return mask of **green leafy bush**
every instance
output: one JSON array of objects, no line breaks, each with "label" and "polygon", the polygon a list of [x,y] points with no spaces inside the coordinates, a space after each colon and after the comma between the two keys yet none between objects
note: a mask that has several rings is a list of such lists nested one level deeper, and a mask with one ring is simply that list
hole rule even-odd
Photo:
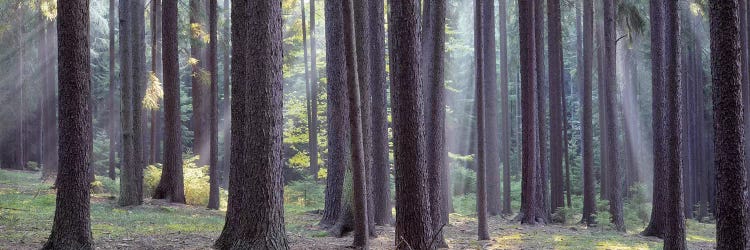
[{"label": "green leafy bush", "polygon": [[324,192],[325,186],[309,178],[305,178],[307,179],[292,182],[285,186],[284,199],[285,204],[296,205],[308,208],[322,209],[324,204]]},{"label": "green leafy bush", "polygon": [[453,188],[453,195],[463,195],[469,193],[476,193],[476,173],[472,170],[466,168],[452,163],[451,181]]},{"label": "green leafy bush", "polygon": [[454,196],[453,199],[454,212],[459,214],[466,215],[476,215],[476,196],[473,194],[468,194],[466,195]]},{"label": "green leafy bush", "polygon": [[29,161],[26,163],[25,170],[32,171],[38,171],[42,168],[40,168],[40,164],[36,162],[32,161]]},{"label": "green leafy bush", "polygon": [[[210,185],[209,166],[198,167],[197,164],[198,156],[193,156],[183,159],[184,192],[187,204],[204,206],[208,204]],[[161,164],[149,165],[144,172],[144,193],[149,196],[152,196],[154,191],[159,183],[162,171]],[[226,202],[228,194],[225,190],[221,190],[220,195],[221,207],[226,207]]]},{"label": "green leafy bush", "polygon": [[625,218],[624,218],[628,228],[636,228],[646,226],[650,219],[651,204],[647,194],[648,191],[644,183],[637,183],[629,188],[629,199],[625,202],[624,213]]},{"label": "green leafy bush", "polygon": [[609,212],[609,201],[607,200],[597,200],[597,213],[594,215],[596,223],[601,226],[606,227],[612,226],[611,225],[611,215]]}]

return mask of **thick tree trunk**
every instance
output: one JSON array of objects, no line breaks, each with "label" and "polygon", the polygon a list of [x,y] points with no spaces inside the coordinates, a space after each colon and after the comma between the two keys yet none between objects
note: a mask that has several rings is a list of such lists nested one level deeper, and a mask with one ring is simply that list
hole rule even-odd
[{"label": "thick tree trunk", "polygon": [[485,82],[487,68],[483,65],[488,62],[485,59],[484,47],[485,43],[483,33],[486,31],[482,28],[486,26],[484,5],[488,4],[486,0],[475,0],[474,38],[475,64],[475,96],[477,141],[476,180],[476,202],[478,222],[478,227],[477,231],[479,240],[489,240],[488,226],[487,218],[488,214],[487,201],[487,163],[485,129],[486,124],[485,119],[485,111],[486,97],[484,91],[486,87]]},{"label": "thick tree trunk", "polygon": [[593,166],[593,135],[592,112],[592,81],[593,39],[593,0],[583,0],[583,60],[584,64],[583,69],[583,89],[582,112],[583,122],[582,126],[583,140],[583,180],[584,184],[583,193],[583,212],[582,221],[590,226],[596,223],[592,215],[596,213],[596,203]]},{"label": "thick tree trunk", "polygon": [[500,130],[498,116],[498,91],[496,53],[495,26],[495,9],[494,0],[486,0],[483,6],[484,15],[482,21],[483,62],[483,80],[485,99],[484,98],[485,120],[486,161],[487,191],[487,208],[489,215],[499,215],[501,212],[501,189],[500,185],[501,181],[499,145],[499,135]]},{"label": "thick tree trunk", "polygon": [[666,187],[667,182],[666,175],[666,162],[668,154],[666,151],[666,142],[665,138],[666,132],[666,122],[665,113],[666,105],[664,65],[664,4],[660,1],[654,0],[650,1],[651,31],[651,53],[652,75],[652,102],[653,156],[653,185],[651,218],[649,224],[641,234],[645,236],[650,236],[663,237],[667,225],[665,220],[666,205],[665,201],[667,192]]},{"label": "thick tree trunk", "polygon": [[327,87],[328,108],[327,112],[328,120],[328,148],[327,171],[324,213],[320,224],[325,227],[332,226],[341,213],[342,201],[342,194],[345,169],[350,162],[349,153],[349,118],[348,109],[349,103],[346,85],[347,71],[346,73],[343,21],[343,7],[340,1],[325,0],[326,30],[326,65],[328,82]]},{"label": "thick tree trunk", "polygon": [[616,61],[615,46],[616,48],[615,10],[616,6],[613,0],[603,0],[604,26],[604,52],[605,59],[604,64],[606,72],[604,86],[605,89],[606,115],[607,144],[602,144],[606,149],[608,155],[611,159],[607,159],[608,163],[608,170],[612,171],[608,175],[611,187],[610,201],[609,203],[612,222],[618,231],[625,231],[625,226],[623,216],[623,206],[622,202],[623,192],[623,172],[618,159],[618,146],[617,127],[615,107],[617,100]]},{"label": "thick tree trunk", "polygon": [[748,215],[746,190],[744,140],[744,129],[741,72],[740,58],[742,54],[739,34],[740,24],[738,18],[738,1],[727,1],[710,1],[710,11],[711,67],[712,71],[715,139],[715,153],[717,199],[716,204],[717,232],[717,249],[745,249],[748,245],[748,231],[747,222]]},{"label": "thick tree trunk", "polygon": [[164,70],[164,82],[165,124],[164,128],[165,138],[164,163],[160,182],[154,193],[154,199],[167,199],[172,202],[179,203],[185,203],[185,199],[183,179],[182,150],[182,137],[180,113],[180,92],[179,77],[177,25],[177,4],[173,1],[165,1],[163,11],[165,15],[162,23],[164,52],[162,61]]},{"label": "thick tree trunk", "polygon": [[388,22],[390,29],[389,36],[391,84],[391,92],[394,142],[396,201],[396,249],[431,249],[430,243],[432,235],[429,201],[425,143],[425,132],[423,114],[423,107],[420,76],[419,55],[420,49],[418,27],[419,10],[416,3],[412,1],[389,0]]},{"label": "thick tree trunk", "polygon": [[90,218],[90,211],[88,170],[90,166],[92,142],[91,132],[92,126],[90,79],[89,38],[89,0],[70,1],[59,1],[58,8],[58,24],[59,60],[60,116],[59,120],[60,132],[60,145],[59,160],[62,166],[58,171],[57,199],[54,220],[51,234],[43,249],[94,249]]},{"label": "thick tree trunk", "polygon": [[527,224],[534,224],[537,222],[538,208],[536,195],[537,189],[537,171],[538,159],[536,141],[537,121],[537,117],[535,112],[537,103],[536,96],[537,85],[535,43],[536,38],[534,29],[535,23],[534,18],[535,6],[535,1],[519,1],[519,29],[521,49],[520,48],[521,68],[521,87],[522,125],[522,168],[522,184],[521,207],[522,218],[520,223]]},{"label": "thick tree trunk", "polygon": [[374,207],[373,205],[374,220],[377,225],[386,225],[393,223],[390,189],[390,168],[389,151],[387,102],[386,91],[387,86],[385,68],[385,41],[384,18],[384,4],[383,0],[369,0],[370,22],[370,64],[372,104],[373,157],[373,193]]},{"label": "thick tree trunk", "polygon": [[547,10],[549,30],[548,38],[549,54],[549,85],[550,134],[550,153],[551,199],[550,204],[551,212],[556,212],[557,209],[564,207],[563,168],[562,164],[563,154],[563,118],[564,112],[562,111],[563,99],[563,66],[562,43],[562,31],[559,0],[548,0],[547,5]]},{"label": "thick tree trunk", "polygon": [[228,206],[225,226],[214,247],[220,249],[289,249],[284,226],[282,166],[282,91],[282,25],[281,4],[262,1],[233,1],[232,6],[232,40],[234,44],[232,61],[233,101],[232,110],[232,149]]},{"label": "thick tree trunk", "polygon": [[534,29],[535,33],[536,75],[537,84],[536,91],[536,111],[537,121],[535,129],[536,133],[537,159],[537,172],[536,176],[537,180],[537,190],[535,196],[537,200],[537,210],[538,216],[542,221],[547,222],[549,217],[549,207],[547,203],[548,199],[547,172],[548,172],[546,140],[547,140],[546,129],[546,100],[548,96],[546,94],[547,87],[545,76],[544,51],[544,1],[537,1],[534,6],[534,18],[535,24]]},{"label": "thick tree trunk", "polygon": [[[134,10],[143,8],[141,0],[131,1],[120,0],[120,27],[121,83],[122,118],[121,116],[123,152],[121,172],[121,181],[119,205],[124,206],[141,205],[143,193],[142,187],[143,175],[143,168],[141,164],[141,150],[140,113],[140,105],[139,90],[142,78],[136,71],[143,73],[143,65],[138,66],[136,61],[144,63],[136,58],[140,54],[146,55],[144,50],[138,50],[135,31],[138,27],[134,16],[143,16],[142,13],[134,14]],[[141,45],[145,41],[139,41]]]}]

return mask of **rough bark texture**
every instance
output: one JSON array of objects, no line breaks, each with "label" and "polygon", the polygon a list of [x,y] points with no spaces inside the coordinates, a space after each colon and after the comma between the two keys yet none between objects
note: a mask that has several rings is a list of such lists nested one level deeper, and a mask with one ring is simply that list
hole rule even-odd
[{"label": "rough bark texture", "polygon": [[444,81],[445,17],[446,2],[442,0],[436,1],[426,1],[424,5],[422,42],[424,70],[423,76],[425,107],[426,146],[430,201],[430,209],[432,224],[432,230],[436,234],[433,238],[435,247],[448,247],[443,235],[442,227],[448,223],[448,207],[444,198],[450,193],[448,178],[447,153],[445,143],[445,85]]},{"label": "rough bark texture", "polygon": [[59,161],[61,165],[58,174],[56,208],[51,234],[43,249],[93,249],[94,240],[91,232],[88,170],[91,162],[90,150],[92,146],[91,134],[92,128],[90,77],[89,36],[89,0],[83,0],[58,1],[58,13],[59,71],[59,100],[61,105],[59,110],[60,144]]},{"label": "rough bark texture", "polygon": [[[365,154],[366,147],[363,139],[364,131],[362,110],[366,107],[360,95],[360,83],[365,86],[369,75],[361,77],[359,72],[362,61],[358,57],[360,52],[367,53],[366,51],[361,51],[359,46],[364,44],[359,41],[363,36],[354,29],[361,30],[361,18],[355,21],[355,11],[359,14],[363,14],[362,12],[363,2],[358,2],[356,11],[355,4],[350,0],[342,1],[344,13],[343,25],[345,37],[346,57],[349,106],[351,137],[352,183],[352,207],[354,232],[353,247],[366,249],[368,246],[368,220],[367,203],[368,199],[366,171],[367,173],[367,160]],[[362,16],[357,16],[365,18],[366,14]]]},{"label": "rough bark texture", "polygon": [[607,148],[609,141],[607,126],[608,121],[606,117],[607,110],[606,95],[606,90],[605,61],[604,41],[603,28],[603,22],[596,22],[594,33],[596,49],[597,86],[598,114],[599,142],[600,147],[599,152],[600,165],[599,178],[600,185],[599,192],[601,200],[609,200],[611,191],[610,177],[610,157]]},{"label": "rough bark texture", "polygon": [[222,141],[223,154],[221,166],[221,185],[224,189],[228,188],[229,174],[229,162],[231,151],[231,129],[229,129],[230,119],[230,92],[231,88],[230,83],[230,63],[231,31],[230,33],[231,20],[229,12],[231,7],[229,0],[224,0],[223,4],[224,12],[224,24],[222,37],[223,39],[223,73],[224,71],[223,80],[224,84],[223,88],[222,109],[221,121],[224,128],[223,135],[224,140]]},{"label": "rough bark texture", "polygon": [[484,74],[483,81],[485,98],[484,102],[485,110],[485,123],[486,161],[487,207],[489,215],[499,215],[501,212],[501,189],[500,185],[501,181],[499,145],[499,135],[500,130],[498,116],[498,89],[497,74],[495,29],[494,0],[487,0],[483,6],[484,13],[482,23],[483,60]]},{"label": "rough bark texture", "polygon": [[[119,112],[116,108],[115,104],[116,82],[115,62],[116,62],[115,28],[116,0],[109,0],[109,16],[108,20],[109,34],[109,79],[108,106],[110,119],[108,123],[109,151],[108,160],[109,172],[108,172],[110,180],[115,180],[116,176],[116,153],[117,141],[116,139],[118,135],[116,128],[116,119]],[[45,31],[45,39],[47,38]],[[45,77],[46,73],[42,75]]]},{"label": "rough bark texture", "polygon": [[373,193],[374,207],[373,205],[374,220],[377,225],[385,225],[393,223],[390,189],[390,170],[387,110],[387,88],[385,68],[385,41],[384,18],[384,4],[383,0],[368,0],[371,15],[369,15],[370,23],[370,58],[371,62],[370,64],[372,104],[373,157]]},{"label": "rough bark texture", "polygon": [[282,133],[283,127],[282,106],[282,28],[281,5],[270,1],[233,1],[232,6],[232,39],[233,43],[232,72],[232,148],[229,191],[229,200],[225,226],[214,247],[218,249],[289,249],[284,227],[282,157]]},{"label": "rough bark texture", "polygon": [[665,124],[665,109],[666,107],[664,73],[664,15],[663,2],[659,0],[650,0],[651,36],[651,54],[652,76],[652,101],[653,157],[653,183],[651,220],[648,225],[641,234],[645,236],[650,236],[663,237],[666,225],[665,216],[665,212],[666,206],[665,202],[667,192],[666,187],[667,182],[666,177],[666,158],[667,156],[665,140],[666,129]]},{"label": "rough bark texture", "polygon": [[173,1],[165,1],[163,8],[164,18],[162,21],[164,51],[162,60],[164,72],[164,85],[165,121],[164,132],[165,136],[164,165],[162,171],[162,175],[159,184],[154,192],[154,199],[167,199],[171,202],[180,203],[185,203],[185,199],[183,177],[182,154],[182,137],[180,113],[180,90],[179,77],[178,48],[177,3]]},{"label": "rough bark texture", "polygon": [[614,108],[617,103],[616,61],[616,52],[615,5],[614,0],[603,0],[604,26],[604,52],[605,59],[604,63],[605,67],[605,89],[606,115],[607,144],[601,144],[606,146],[606,151],[611,158],[608,161],[608,168],[611,172],[608,175],[610,181],[611,189],[609,208],[612,222],[618,231],[625,231],[625,226],[623,218],[623,172],[618,159],[618,143],[616,115]]},{"label": "rough bark texture", "polygon": [[511,205],[511,173],[510,153],[511,131],[510,122],[511,118],[510,109],[510,100],[508,74],[509,74],[508,65],[507,13],[507,9],[506,0],[498,0],[499,15],[498,19],[499,25],[499,41],[500,55],[500,95],[502,99],[501,105],[502,123],[501,133],[500,152],[503,168],[503,198],[502,213],[506,215],[512,214]]},{"label": "rough bark texture", "polygon": [[680,79],[680,42],[679,13],[677,0],[668,0],[664,2],[665,20],[665,43],[664,51],[666,70],[665,80],[667,93],[671,93],[667,96],[668,131],[667,142],[669,154],[667,187],[668,195],[667,199],[666,220],[667,227],[665,231],[664,244],[664,249],[686,249],[685,232],[685,221],[683,203],[682,167],[681,148],[682,141],[681,138],[681,113],[683,112],[681,106],[682,91]]},{"label": "rough bark texture", "polygon": [[414,1],[407,1],[389,0],[388,24],[390,28],[388,33],[390,54],[391,90],[394,144],[396,200],[396,239],[395,244],[397,249],[429,249],[432,235],[429,201],[427,186],[427,174],[425,142],[425,133],[423,113],[423,101],[421,97],[420,62],[419,52],[420,48],[418,28],[419,9]]},{"label": "rough bark texture", "polygon": [[534,5],[534,15],[535,49],[536,79],[537,83],[536,92],[536,106],[535,115],[537,116],[535,128],[536,134],[537,159],[536,190],[535,196],[537,200],[537,220],[548,221],[549,215],[548,196],[547,173],[548,172],[546,140],[547,140],[546,131],[546,100],[548,96],[546,94],[547,89],[545,75],[544,52],[544,1],[536,1]]},{"label": "rough bark texture", "polygon": [[476,190],[476,202],[478,222],[478,227],[477,231],[479,240],[489,240],[487,220],[488,213],[487,206],[487,163],[485,129],[486,122],[485,121],[485,96],[484,89],[486,88],[484,80],[486,77],[486,69],[483,65],[488,61],[485,61],[483,33],[484,33],[483,27],[485,26],[484,10],[483,6],[487,4],[484,0],[475,0],[474,38],[475,66],[475,88],[476,126],[477,135],[476,182],[477,185]]},{"label": "rough bark texture", "polygon": [[210,32],[209,55],[209,69],[211,81],[210,92],[210,158],[209,163],[210,187],[208,208],[219,210],[220,200],[220,178],[218,160],[218,71],[218,41],[217,10],[218,12],[217,0],[209,0],[209,28]]},{"label": "rough bark texture", "polygon": [[564,207],[563,171],[562,165],[563,149],[563,137],[562,130],[563,114],[562,108],[563,102],[563,66],[562,43],[562,31],[559,0],[547,0],[547,10],[549,30],[548,38],[549,54],[549,85],[550,133],[550,167],[551,199],[550,204],[551,212],[556,212],[557,209]]},{"label": "rough bark texture", "polygon": [[738,0],[727,1],[710,1],[710,16],[711,62],[713,89],[715,144],[716,187],[717,249],[746,249],[748,245],[748,232],[747,221],[748,216],[744,159],[744,132],[743,111],[740,63],[741,50],[738,11]]},{"label": "rough bark texture", "polygon": [[141,205],[143,198],[143,179],[142,126],[142,101],[142,87],[146,83],[145,64],[145,42],[144,38],[145,20],[144,15],[140,11],[145,7],[142,0],[125,1],[121,0],[120,23],[121,58],[122,94],[122,115],[123,145],[124,149],[121,173],[121,192],[119,205],[124,206]]},{"label": "rough bark texture", "polygon": [[536,66],[534,20],[534,1],[519,1],[518,5],[519,17],[519,29],[521,49],[520,48],[521,66],[521,87],[522,125],[522,170],[521,223],[526,224],[536,224],[537,206],[536,194],[537,190],[536,183],[537,166],[538,160],[536,141],[537,119],[535,111],[536,107],[536,89],[537,85],[536,76]]},{"label": "rough bark texture", "polygon": [[327,175],[326,184],[324,213],[320,224],[325,227],[332,226],[339,216],[342,205],[342,194],[345,169],[350,162],[349,149],[349,118],[348,109],[349,103],[346,85],[346,58],[344,52],[343,7],[340,1],[325,0],[326,30],[326,50],[327,90],[328,144]]},{"label": "rough bark texture", "polygon": [[583,180],[584,184],[583,193],[583,212],[582,221],[590,226],[596,223],[592,215],[596,213],[596,207],[593,165],[593,136],[592,113],[592,78],[593,42],[593,0],[583,0],[583,52],[584,56],[583,77],[583,99],[582,103],[583,109],[582,113],[583,119],[582,125],[583,141]]}]

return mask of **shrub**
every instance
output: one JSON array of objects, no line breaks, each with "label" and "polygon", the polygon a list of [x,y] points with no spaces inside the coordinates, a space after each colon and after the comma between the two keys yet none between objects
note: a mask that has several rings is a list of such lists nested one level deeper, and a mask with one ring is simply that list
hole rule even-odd
[{"label": "shrub", "polygon": [[594,215],[596,223],[604,227],[608,227],[611,226],[611,215],[609,212],[609,201],[607,200],[597,200],[597,213],[595,214]]},{"label": "shrub", "polygon": [[324,204],[324,185],[318,183],[311,178],[306,178],[306,179],[289,183],[285,188],[284,197],[285,204],[292,204],[304,207],[322,208]]},{"label": "shrub", "polygon": [[26,163],[25,170],[32,171],[39,171],[40,169],[40,164],[36,162],[32,161],[29,161]]},{"label": "shrub", "polygon": [[476,207],[476,197],[473,193],[469,195],[462,195],[453,197],[453,204],[455,213],[466,215],[475,215],[477,210]]},{"label": "shrub", "polygon": [[629,188],[630,198],[626,201],[624,209],[625,214],[625,220],[630,228],[636,228],[640,226],[645,226],[649,222],[650,218],[651,205],[648,199],[646,186],[642,183],[637,183]]},{"label": "shrub", "polygon": [[[193,156],[183,159],[184,193],[185,191],[186,204],[204,206],[208,204],[210,185],[209,166],[198,167],[196,163],[198,159],[198,156]],[[149,165],[144,172],[144,193],[150,196],[152,196],[155,189],[159,183],[162,172],[161,164]],[[226,201],[229,194],[224,190],[220,190],[220,199],[221,207],[226,207]]]},{"label": "shrub", "polygon": [[476,193],[476,174],[473,170],[460,166],[453,164],[451,173],[451,181],[453,188],[453,195],[463,195],[469,193]]}]

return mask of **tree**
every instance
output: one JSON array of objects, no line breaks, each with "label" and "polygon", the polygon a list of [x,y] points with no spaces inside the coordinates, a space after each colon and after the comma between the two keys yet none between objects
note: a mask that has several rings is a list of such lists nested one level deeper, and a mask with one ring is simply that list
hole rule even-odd
[{"label": "tree", "polygon": [[740,25],[738,17],[738,0],[730,1],[710,1],[710,20],[711,62],[713,93],[715,141],[716,191],[717,249],[747,249],[749,235],[747,224],[748,212],[747,208],[746,185],[744,157],[743,111],[740,55]]},{"label": "tree", "polygon": [[593,142],[592,109],[592,77],[593,37],[593,0],[583,0],[583,52],[584,56],[583,77],[583,99],[582,104],[583,108],[582,112],[583,120],[582,130],[583,136],[583,180],[584,184],[583,211],[582,221],[590,226],[596,223],[592,215],[596,213],[595,188],[594,184],[593,161]]},{"label": "tree", "polygon": [[317,54],[317,49],[315,35],[315,0],[310,0],[310,34],[311,68],[309,77],[311,78],[310,83],[310,108],[311,110],[309,120],[310,124],[309,129],[310,138],[309,136],[310,168],[314,179],[317,179],[319,170],[318,161],[318,120],[317,116],[318,110],[318,93]]},{"label": "tree", "polygon": [[213,247],[219,249],[288,249],[288,241],[285,234],[283,204],[282,159],[281,155],[282,145],[282,28],[281,5],[272,1],[232,1],[232,39],[233,43],[232,72],[232,147],[229,190],[229,201],[224,229]]},{"label": "tree", "polygon": [[218,162],[218,83],[218,31],[217,10],[218,12],[217,0],[209,0],[209,28],[210,32],[209,53],[209,70],[211,79],[210,96],[210,158],[209,163],[210,187],[208,208],[219,210],[220,188],[220,176]]},{"label": "tree", "polygon": [[385,55],[384,4],[383,0],[369,0],[370,22],[370,72],[372,103],[373,162],[372,168],[373,180],[373,205],[374,220],[377,225],[386,225],[393,222],[390,189],[390,164],[389,155],[388,122],[386,90]]},{"label": "tree", "polygon": [[550,169],[551,183],[551,211],[555,213],[557,209],[564,207],[563,186],[563,175],[562,160],[564,155],[563,148],[563,117],[564,113],[562,110],[563,104],[563,66],[562,43],[562,29],[560,11],[560,0],[548,0],[547,5],[547,10],[549,30],[548,38],[549,54],[549,87],[550,133]]},{"label": "tree", "polygon": [[448,180],[447,152],[445,145],[445,84],[444,80],[445,38],[445,14],[446,4],[444,0],[426,1],[423,8],[423,32],[422,42],[424,71],[423,72],[425,120],[426,133],[427,159],[430,200],[430,209],[432,224],[432,230],[436,234],[433,239],[437,247],[449,247],[444,239],[442,229],[448,222],[449,207],[445,203],[451,200],[446,200],[445,197],[451,195]]},{"label": "tree", "polygon": [[[226,124],[230,123],[229,119],[230,113],[230,74],[231,76],[230,68],[230,45],[231,41],[230,26],[231,21],[229,12],[230,6],[229,0],[224,0],[223,4],[224,12],[224,24],[222,37],[223,39],[223,73],[224,71],[223,80],[224,85],[223,87],[222,110],[222,118]],[[221,166],[221,184],[224,188],[228,187],[229,171],[229,160],[231,152],[231,147],[230,143],[231,131],[230,129],[223,129],[223,156]]]},{"label": "tree", "polygon": [[115,30],[116,0],[109,0],[109,17],[108,21],[109,33],[109,95],[108,106],[110,113],[110,120],[108,124],[109,148],[109,178],[114,181],[116,177],[115,167],[116,169],[116,149],[117,145],[116,140],[117,134],[116,125],[117,111],[115,107],[116,77],[115,67],[116,59]]},{"label": "tree", "polygon": [[478,223],[478,240],[489,240],[487,220],[487,178],[486,141],[485,134],[485,99],[486,97],[484,92],[485,86],[484,78],[486,77],[485,73],[486,69],[484,65],[487,61],[485,60],[483,35],[485,22],[483,5],[488,4],[481,0],[475,0],[474,38],[475,70],[475,92],[476,96],[475,100],[476,114],[477,148],[476,181],[477,187],[476,200]]},{"label": "tree", "polygon": [[89,0],[58,1],[58,20],[59,66],[60,116],[59,120],[60,132],[60,145],[59,160],[61,164],[58,174],[57,197],[54,220],[50,237],[42,249],[93,249],[93,239],[90,220],[90,210],[88,170],[91,157],[90,152],[92,145],[90,134],[92,126],[90,78],[89,39]]},{"label": "tree", "polygon": [[206,64],[207,58],[204,39],[206,22],[205,18],[206,3],[202,0],[190,0],[189,3],[190,12],[189,16],[190,20],[190,26],[191,48],[190,52],[191,62],[191,78],[192,112],[192,126],[194,134],[193,141],[193,152],[199,156],[198,166],[202,166],[208,163],[208,156],[210,153],[210,130],[210,126],[207,117],[210,111],[208,105],[210,105],[206,88],[210,84],[206,70]]},{"label": "tree", "polygon": [[645,236],[650,236],[663,237],[667,225],[665,220],[666,216],[665,212],[666,206],[665,201],[668,190],[666,188],[667,181],[665,176],[667,172],[666,165],[667,156],[665,134],[666,136],[666,123],[665,114],[666,102],[664,72],[664,6],[661,1],[650,1],[651,35],[651,53],[652,75],[652,118],[653,140],[653,175],[653,198],[650,222],[646,228],[642,233]]},{"label": "tree", "polygon": [[313,179],[317,179],[318,172],[319,170],[313,168],[312,155],[311,151],[312,151],[313,144],[317,144],[312,141],[312,134],[318,132],[313,132],[312,127],[312,102],[310,82],[312,80],[308,68],[308,53],[307,30],[305,12],[305,7],[304,0],[300,0],[302,27],[303,60],[304,67],[305,89],[306,94],[305,99],[305,106],[307,114],[307,126],[309,137],[308,142],[308,146],[310,149],[309,158],[310,156],[310,174],[312,175]]},{"label": "tree", "polygon": [[[354,239],[353,246],[368,249],[368,222],[367,201],[368,199],[366,177],[367,160],[365,154],[365,148],[363,140],[364,132],[362,109],[364,109],[363,101],[360,95],[360,83],[363,78],[360,77],[360,62],[358,57],[360,52],[360,42],[358,38],[362,38],[355,29],[362,30],[358,24],[362,22],[359,20],[355,20],[355,12],[362,14],[361,9],[364,7],[361,1],[356,5],[350,0],[342,1],[343,7],[343,24],[345,37],[346,61],[349,103],[349,107],[351,136],[351,157],[352,162],[351,166],[352,184],[352,199],[354,235]],[[366,18],[366,11],[364,16],[357,16],[361,19]],[[361,84],[366,86],[366,82]]]},{"label": "tree", "polygon": [[[327,171],[324,213],[320,223],[324,227],[333,226],[341,212],[344,177],[345,168],[349,163],[349,116],[348,111],[349,103],[346,85],[347,74],[344,42],[343,13],[343,7],[340,1],[326,0],[325,4],[326,34],[326,68],[328,81],[327,85],[328,147]],[[340,22],[334,20],[341,20]]]},{"label": "tree", "polygon": [[[151,0],[152,8],[151,12],[152,46],[151,45],[152,61],[151,74],[153,74],[157,80],[161,78],[162,64],[158,61],[161,57],[161,53],[160,49],[161,43],[160,39],[162,30],[160,28],[162,16],[162,5],[161,0]],[[157,157],[160,145],[159,144],[158,132],[159,124],[159,109],[158,104],[148,108],[151,112],[151,126],[149,158],[148,164],[153,164],[157,162]],[[154,85],[156,81],[151,80],[149,88],[159,88]]]},{"label": "tree", "polygon": [[159,184],[154,192],[154,199],[167,199],[175,203],[185,203],[183,176],[182,153],[182,134],[180,114],[180,95],[178,53],[178,27],[177,25],[178,9],[176,1],[165,1],[163,8],[164,17],[162,20],[164,54],[163,52],[164,85],[165,93],[164,97],[165,109],[165,123],[164,130],[165,138],[164,161],[161,178]]},{"label": "tree", "polygon": [[510,134],[510,121],[511,117],[510,110],[510,100],[508,74],[508,62],[507,29],[507,9],[506,0],[498,0],[499,6],[499,37],[500,59],[500,95],[502,99],[501,106],[502,118],[501,139],[500,146],[503,169],[503,203],[502,214],[512,214],[511,207],[511,191],[510,184],[511,180],[510,155]]},{"label": "tree", "polygon": [[419,9],[415,1],[407,1],[389,0],[388,22],[390,29],[388,38],[390,55],[391,91],[395,166],[396,206],[396,248],[401,249],[429,249],[432,235],[429,201],[427,186],[427,177],[424,122],[419,60],[419,33],[417,27],[418,23]]},{"label": "tree", "polygon": [[497,70],[496,55],[494,0],[486,0],[483,6],[484,15],[482,21],[483,59],[483,71],[484,75],[483,80],[485,97],[484,102],[485,116],[486,152],[490,152],[486,155],[486,169],[487,207],[489,215],[499,215],[501,211],[500,198],[501,198],[500,187],[500,166],[499,141],[498,98]]},{"label": "tree", "polygon": [[665,231],[664,244],[664,249],[687,249],[685,239],[685,230],[682,177],[681,136],[681,100],[682,94],[680,78],[680,42],[679,13],[677,0],[664,1],[665,20],[664,53],[666,69],[665,79],[667,94],[668,129],[667,140],[669,155],[668,161],[667,196],[666,222],[667,226]]},{"label": "tree", "polygon": [[58,109],[57,100],[55,92],[57,83],[55,80],[55,68],[53,65],[57,58],[53,48],[57,47],[55,41],[56,25],[55,21],[50,21],[45,24],[45,34],[46,48],[45,61],[50,62],[49,66],[44,68],[43,76],[45,82],[45,86],[43,90],[44,97],[47,101],[44,106],[45,123],[44,124],[44,145],[49,146],[44,155],[42,163],[42,180],[46,181],[51,179],[58,173],[58,142],[59,138],[58,133],[58,121],[57,117]]},{"label": "tree", "polygon": [[536,90],[537,84],[536,77],[535,31],[534,33],[535,20],[534,22],[535,1],[519,1],[518,6],[521,67],[521,87],[522,125],[522,168],[522,189],[521,202],[522,224],[534,224],[537,222],[538,208],[536,197],[537,188],[536,185],[537,166],[538,160],[536,141],[537,119],[535,111],[536,107]]},{"label": "tree", "polygon": [[549,208],[547,203],[548,197],[547,172],[548,173],[546,139],[547,141],[546,128],[546,89],[544,55],[544,1],[537,1],[534,5],[535,59],[536,69],[535,67],[537,85],[536,86],[536,99],[535,114],[537,117],[535,125],[536,154],[537,168],[535,178],[537,179],[535,197],[537,200],[536,205],[537,221],[547,222],[550,215]]},{"label": "tree", "polygon": [[605,145],[607,154],[612,158],[608,159],[608,170],[612,171],[608,174],[611,190],[609,203],[612,222],[618,231],[625,231],[625,226],[623,218],[622,190],[623,182],[623,172],[617,159],[618,153],[616,113],[614,109],[617,102],[616,92],[617,87],[616,76],[616,60],[615,47],[616,43],[615,32],[615,7],[614,0],[603,0],[604,26],[604,56],[605,60],[604,65],[605,78],[604,85],[605,90],[606,114],[607,144]]},{"label": "tree", "polygon": [[142,0],[127,1],[121,0],[120,5],[120,23],[121,71],[122,113],[123,155],[121,173],[121,183],[119,205],[124,206],[138,205],[142,204],[143,188],[142,142],[141,119],[141,87],[145,82],[145,62],[144,19],[142,11],[144,6]]}]

